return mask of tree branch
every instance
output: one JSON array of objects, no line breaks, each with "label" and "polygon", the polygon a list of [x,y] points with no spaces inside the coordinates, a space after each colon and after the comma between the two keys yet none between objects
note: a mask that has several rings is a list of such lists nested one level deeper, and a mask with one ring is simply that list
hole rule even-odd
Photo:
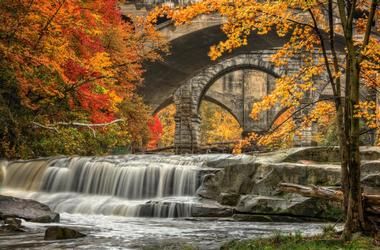
[{"label": "tree branch", "polygon": [[71,122],[58,122],[46,125],[36,122],[33,121],[32,124],[39,127],[51,130],[56,130],[54,131],[58,132],[58,127],[61,126],[71,126],[82,127],[86,127],[92,131],[95,138],[95,132],[94,127],[103,127],[111,125],[116,123],[125,121],[125,119],[115,119],[115,120],[105,123],[91,123]]},{"label": "tree branch", "polygon": [[40,33],[35,45],[34,44],[33,48],[36,49],[42,39],[44,35],[51,23],[58,13],[66,1],[67,0],[62,0],[62,1],[54,13],[49,19],[45,25],[40,32]]},{"label": "tree branch", "polygon": [[372,22],[374,18],[378,2],[377,0],[372,0],[369,15],[367,21],[367,23],[364,37],[363,42],[363,48],[367,46],[369,42],[370,37],[372,28]]},{"label": "tree branch", "polygon": [[334,78],[331,71],[327,55],[326,47],[324,41],[323,37],[318,27],[318,25],[315,17],[311,9],[308,9],[308,11],[313,21],[314,26],[314,30],[316,33],[320,41],[321,45],[322,52],[325,64],[325,65],[332,88],[334,96],[337,96],[337,91],[336,86],[334,82]]}]

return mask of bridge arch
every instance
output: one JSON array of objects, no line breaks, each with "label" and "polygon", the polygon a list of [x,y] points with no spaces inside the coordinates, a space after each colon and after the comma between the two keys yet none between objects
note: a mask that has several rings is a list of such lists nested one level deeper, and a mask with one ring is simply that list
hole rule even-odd
[{"label": "bridge arch", "polygon": [[187,152],[193,152],[200,146],[200,121],[199,108],[203,97],[212,84],[219,78],[227,73],[241,69],[255,69],[266,73],[275,77],[278,77],[286,73],[286,69],[284,68],[275,67],[270,61],[270,57],[274,52],[266,50],[258,52],[246,54],[242,54],[228,58],[206,68],[186,81],[175,91],[173,99],[176,106],[176,113],[175,118],[176,124],[175,141],[175,145],[180,153]]}]

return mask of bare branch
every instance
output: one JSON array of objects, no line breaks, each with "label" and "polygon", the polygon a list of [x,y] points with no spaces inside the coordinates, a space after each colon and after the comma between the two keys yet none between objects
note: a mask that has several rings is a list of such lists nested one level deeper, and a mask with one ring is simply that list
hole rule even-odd
[{"label": "bare branch", "polygon": [[318,27],[318,25],[315,17],[311,9],[308,9],[308,11],[313,21],[314,26],[314,30],[316,33],[320,41],[321,45],[322,52],[325,64],[325,65],[332,88],[334,96],[337,96],[337,90],[334,82],[334,78],[330,68],[329,62],[328,60],[326,48],[323,37]]},{"label": "bare branch", "polygon": [[363,41],[363,48],[368,45],[371,33],[372,26],[372,22],[374,18],[378,2],[377,0],[372,0],[369,15],[367,21],[366,29]]},{"label": "bare branch", "polygon": [[67,126],[82,127],[86,127],[92,131],[94,137],[96,136],[96,132],[94,128],[97,127],[103,127],[111,125],[116,123],[125,121],[125,119],[116,119],[112,121],[105,123],[91,123],[71,122],[58,122],[51,124],[46,125],[36,122],[30,122],[34,125],[43,128],[56,131],[57,133],[58,131],[58,127],[61,126]]}]

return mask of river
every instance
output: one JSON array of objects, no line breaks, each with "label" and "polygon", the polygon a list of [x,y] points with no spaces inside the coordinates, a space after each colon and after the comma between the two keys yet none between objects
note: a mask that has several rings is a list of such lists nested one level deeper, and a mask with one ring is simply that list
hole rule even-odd
[{"label": "river", "polygon": [[[203,202],[196,195],[196,190],[200,185],[202,172],[207,166],[206,162],[209,158],[202,156],[193,156],[128,155],[124,156],[92,157],[69,157],[11,162],[4,167],[5,176],[4,187],[0,190],[1,194],[10,195],[22,198],[31,198],[44,203],[61,215],[61,222],[55,224],[76,228],[88,237],[73,240],[53,241],[43,241],[43,233],[48,224],[24,222],[28,232],[20,234],[0,236],[0,248],[55,249],[60,248],[109,249],[139,249],[143,248],[160,249],[167,245],[175,246],[189,244],[204,249],[218,249],[223,243],[233,239],[241,239],[268,236],[276,232],[287,233],[299,232],[305,235],[320,233],[325,224],[313,223],[267,223],[234,221],[230,218],[191,218],[193,206],[198,206]],[[208,156],[213,158],[223,156]]]}]

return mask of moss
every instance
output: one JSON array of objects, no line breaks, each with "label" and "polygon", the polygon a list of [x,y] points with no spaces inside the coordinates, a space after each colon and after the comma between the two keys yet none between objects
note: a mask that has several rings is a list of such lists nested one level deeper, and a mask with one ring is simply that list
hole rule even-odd
[{"label": "moss", "polygon": [[277,234],[271,238],[263,239],[259,239],[239,241],[232,241],[224,245],[221,249],[226,250],[234,249],[239,250],[290,250],[288,249],[297,250],[331,250],[338,249],[363,250],[367,249],[380,250],[380,247],[373,245],[373,239],[368,237],[360,237],[350,242],[345,243],[341,241],[337,235],[330,232],[327,234],[311,237],[303,237],[299,234],[291,235],[283,235]]},{"label": "moss", "polygon": [[143,250],[154,250],[158,249],[165,250],[198,250],[199,248],[190,245],[186,243],[176,242],[164,242],[160,244],[152,246],[147,246],[143,247]]}]

